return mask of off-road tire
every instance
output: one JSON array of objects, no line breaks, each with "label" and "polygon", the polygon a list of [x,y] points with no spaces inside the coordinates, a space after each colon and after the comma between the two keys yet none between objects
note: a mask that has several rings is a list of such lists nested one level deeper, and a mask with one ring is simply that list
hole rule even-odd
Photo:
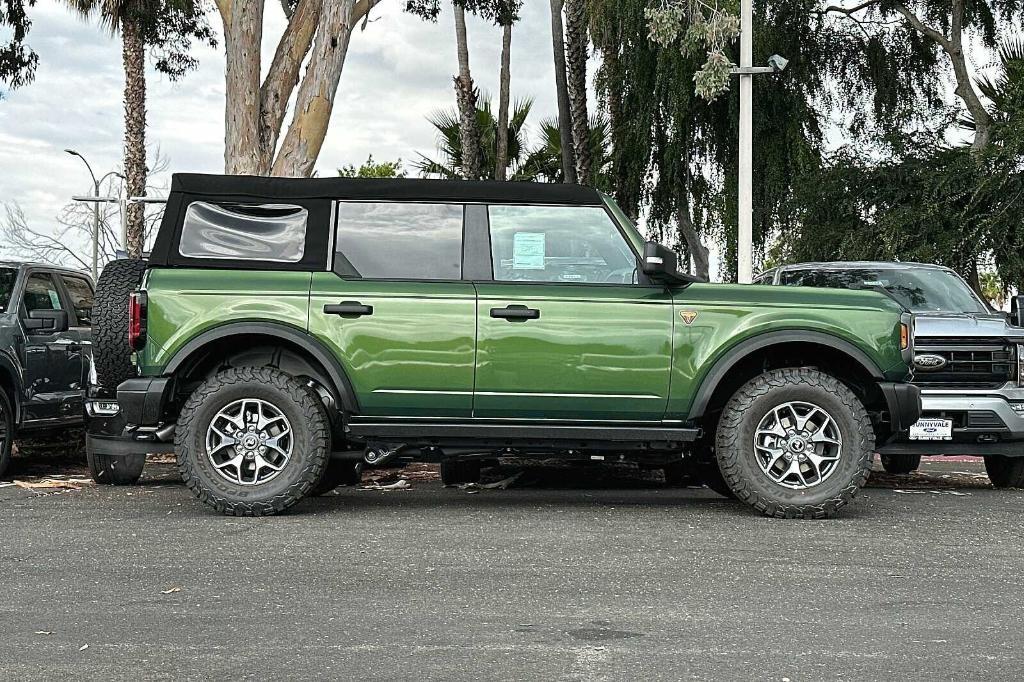
[{"label": "off-road tire", "polygon": [[[243,516],[263,516],[284,512],[305,497],[323,477],[330,451],[330,425],[328,416],[316,393],[297,378],[271,367],[240,367],[219,372],[202,383],[183,406],[176,426],[175,447],[178,469],[186,485],[201,502],[226,515]],[[230,482],[216,472],[206,452],[206,436],[209,425],[219,411],[231,403],[244,398],[263,399],[282,412],[291,424],[294,441],[291,459],[278,475],[263,484],[244,486]]]},{"label": "off-road tire", "polygon": [[363,465],[362,461],[340,460],[330,460],[325,468],[323,476],[310,492],[309,496],[322,496],[334,490],[340,486],[358,486],[361,481]]},{"label": "off-road tire", "polygon": [[[864,406],[850,388],[831,375],[809,368],[788,368],[770,371],[754,378],[736,392],[723,410],[716,434],[716,456],[724,479],[737,498],[769,517],[818,519],[832,517],[852,500],[868,479],[875,443],[873,427]],[[842,438],[843,446],[837,469],[822,482],[806,489],[791,489],[775,483],[760,468],[753,452],[754,433],[761,421],[772,409],[789,401],[805,401],[824,408],[833,418]]]},{"label": "off-road tire", "polygon": [[440,468],[441,479],[444,486],[454,486],[480,482],[481,476],[481,464],[479,460],[469,460],[447,459],[441,461]]},{"label": "off-road tire", "polygon": [[114,390],[122,381],[138,375],[131,358],[133,352],[128,343],[129,309],[129,295],[140,287],[148,262],[137,259],[121,259],[109,262],[104,268],[97,282],[93,314],[93,358],[99,387]]},{"label": "off-road tire", "polygon": [[697,473],[700,483],[709,489],[724,497],[731,499],[737,499],[736,495],[729,486],[723,476],[717,461],[714,460],[709,462],[704,462],[698,465]]},{"label": "off-road tire", "polygon": [[146,460],[145,455],[112,456],[99,454],[87,451],[87,461],[91,476],[95,483],[103,485],[115,485],[119,486],[132,485],[138,482],[143,472]]},{"label": "off-road tire", "polygon": [[915,454],[881,454],[880,458],[883,469],[889,474],[902,475],[909,474],[918,469],[921,461],[921,455]]},{"label": "off-road tire", "polygon": [[13,403],[5,391],[0,390],[0,478],[4,475],[10,463],[12,453],[15,430]]},{"label": "off-road tire", "polygon": [[989,478],[994,488],[1024,488],[1024,457],[1010,457],[998,455],[984,456],[985,467]]}]

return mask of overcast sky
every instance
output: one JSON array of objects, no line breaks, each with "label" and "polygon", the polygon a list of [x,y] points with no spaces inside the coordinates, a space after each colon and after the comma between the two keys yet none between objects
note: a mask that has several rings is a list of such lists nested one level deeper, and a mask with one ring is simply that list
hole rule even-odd
[{"label": "overcast sky", "polygon": [[[41,58],[35,81],[0,100],[0,201],[19,203],[36,229],[45,229],[72,194],[91,193],[91,182],[81,161],[62,152],[70,146],[87,157],[98,175],[119,166],[122,153],[122,75],[120,42],[93,23],[87,23],[53,0],[42,0],[29,12],[33,22],[29,42]],[[317,165],[320,175],[331,175],[340,165],[362,163],[371,152],[377,160],[417,159],[416,151],[432,155],[436,148],[435,133],[424,117],[435,109],[454,105],[452,78],[457,69],[452,15],[447,10],[435,25],[402,12],[399,0],[386,0],[373,11],[371,25],[353,36],[328,135]],[[223,168],[224,66],[223,41],[216,49],[205,47],[195,50],[201,66],[176,84],[149,69],[147,142],[169,158],[171,171],[221,172]],[[529,2],[513,38],[512,97],[534,97],[533,125],[556,113],[547,3]],[[472,16],[469,22],[472,72],[480,90],[497,95],[501,34],[498,28]],[[285,22],[278,3],[268,1],[263,64],[268,65]],[[220,27],[219,17],[210,16],[212,26]]]}]

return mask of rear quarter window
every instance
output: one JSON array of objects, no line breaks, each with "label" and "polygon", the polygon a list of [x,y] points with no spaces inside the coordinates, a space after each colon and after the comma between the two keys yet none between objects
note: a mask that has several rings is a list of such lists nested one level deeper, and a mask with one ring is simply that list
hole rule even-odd
[{"label": "rear quarter window", "polygon": [[179,249],[180,256],[196,259],[246,260],[285,263],[298,263],[303,259],[308,219],[308,210],[300,206],[285,204],[218,204],[206,202],[193,202],[187,208],[182,227]]}]

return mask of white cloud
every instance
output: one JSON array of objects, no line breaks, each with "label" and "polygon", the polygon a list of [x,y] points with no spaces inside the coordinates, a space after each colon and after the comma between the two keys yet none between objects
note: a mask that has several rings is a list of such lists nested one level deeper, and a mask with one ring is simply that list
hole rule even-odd
[{"label": "white cloud", "polygon": [[[119,166],[122,152],[122,72],[119,40],[92,22],[86,22],[54,0],[44,0],[32,10],[33,25],[29,41],[41,58],[35,82],[10,93],[0,103],[0,201],[18,201],[35,228],[45,230],[71,195],[90,191],[91,183],[80,161],[62,152],[68,146],[83,153],[98,175]],[[437,140],[425,117],[435,109],[454,106],[453,74],[457,71],[453,19],[447,7],[435,25],[403,12],[399,0],[388,0],[377,7],[367,28],[354,34],[329,130],[317,167],[320,175],[331,175],[339,165],[362,162],[371,152],[377,159],[416,159],[416,151],[432,154]],[[198,47],[199,69],[175,84],[151,69],[148,75],[148,142],[169,158],[171,171],[220,172],[223,164],[224,62],[222,39],[218,48]],[[512,96],[535,98],[533,125],[556,113],[547,3],[528,3],[513,36]],[[501,37],[500,28],[470,16],[469,35],[473,75],[481,92],[497,94]],[[277,4],[269,1],[263,51],[265,65],[269,63],[285,20]],[[211,15],[211,24],[219,27],[219,18]]]}]

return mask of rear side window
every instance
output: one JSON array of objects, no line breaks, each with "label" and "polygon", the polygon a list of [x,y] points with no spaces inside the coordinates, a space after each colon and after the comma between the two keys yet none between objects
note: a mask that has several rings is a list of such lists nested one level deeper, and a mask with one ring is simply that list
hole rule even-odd
[{"label": "rear side window", "polygon": [[27,312],[39,310],[59,310],[63,309],[57,289],[50,274],[37,273],[31,275],[26,283],[23,298],[24,305]]},{"label": "rear side window", "polygon": [[337,209],[337,233],[334,271],[340,276],[383,279],[458,280],[462,275],[463,206],[455,204],[339,202]]},{"label": "rear side window", "polygon": [[83,278],[65,275],[60,275],[69,296],[80,326],[92,326],[92,313],[94,302],[94,295],[90,284]]},{"label": "rear side window", "polygon": [[285,204],[216,204],[205,202],[194,202],[188,206],[183,223],[179,248],[180,255],[188,258],[205,259],[247,260],[287,263],[298,263],[303,259],[309,211],[300,206]]}]

